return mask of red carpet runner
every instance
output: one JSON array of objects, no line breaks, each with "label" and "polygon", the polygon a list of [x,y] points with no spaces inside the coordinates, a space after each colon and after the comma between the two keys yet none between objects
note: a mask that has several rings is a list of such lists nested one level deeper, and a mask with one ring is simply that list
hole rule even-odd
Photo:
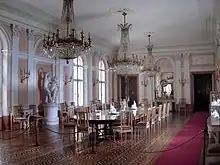
[{"label": "red carpet runner", "polygon": [[[158,159],[155,164],[156,165],[198,165],[202,148],[203,142],[203,133],[199,134],[196,138],[182,146],[173,150],[164,152]],[[193,115],[178,134],[172,139],[170,144],[169,144],[167,149],[177,146],[186,141],[194,136],[203,129],[204,129],[205,125],[206,118],[208,117],[208,113],[204,112],[198,112],[194,114]]]}]

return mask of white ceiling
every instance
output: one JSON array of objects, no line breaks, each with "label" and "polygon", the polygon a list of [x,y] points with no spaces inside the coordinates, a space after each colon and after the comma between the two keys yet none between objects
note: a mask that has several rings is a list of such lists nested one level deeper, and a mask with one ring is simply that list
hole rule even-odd
[{"label": "white ceiling", "polygon": [[[127,19],[132,25],[132,29],[130,33],[131,41],[133,50],[137,50],[143,48],[147,43],[147,37],[143,34],[146,32],[155,32],[152,39],[153,43],[155,47],[166,46],[198,44],[202,42],[208,42],[212,40],[211,34],[212,36],[214,0],[74,0],[75,16],[77,27],[89,32],[101,40],[101,42],[116,46],[119,44],[120,37],[120,33],[117,29],[117,24],[123,21],[120,13],[115,12],[121,8],[128,8],[132,10],[128,15]],[[62,4],[62,0],[20,0],[55,17],[60,18],[61,16]]]}]

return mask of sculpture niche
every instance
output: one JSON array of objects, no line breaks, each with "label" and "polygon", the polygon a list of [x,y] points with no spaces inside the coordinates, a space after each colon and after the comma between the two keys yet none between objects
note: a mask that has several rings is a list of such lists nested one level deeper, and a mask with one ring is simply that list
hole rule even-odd
[{"label": "sculpture niche", "polygon": [[58,114],[58,109],[57,98],[59,90],[59,86],[56,77],[54,77],[50,74],[52,73],[46,73],[44,74],[42,90],[43,94],[43,98],[44,114],[45,118],[46,116],[47,122],[45,122],[49,125],[56,125],[59,123]]}]

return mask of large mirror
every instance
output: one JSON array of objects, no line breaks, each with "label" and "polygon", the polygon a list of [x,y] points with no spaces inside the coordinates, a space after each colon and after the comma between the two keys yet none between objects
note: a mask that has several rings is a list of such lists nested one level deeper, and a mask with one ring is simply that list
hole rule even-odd
[{"label": "large mirror", "polygon": [[165,73],[160,73],[156,75],[155,80],[155,98],[158,99],[164,99],[162,100],[166,99],[169,100],[167,99],[172,99],[174,98],[173,83],[174,80],[173,73],[169,72]]}]

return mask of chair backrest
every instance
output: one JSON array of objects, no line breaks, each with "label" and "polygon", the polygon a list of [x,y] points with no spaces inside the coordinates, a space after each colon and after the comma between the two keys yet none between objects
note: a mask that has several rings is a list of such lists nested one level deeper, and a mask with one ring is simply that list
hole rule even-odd
[{"label": "chair backrest", "polygon": [[59,106],[61,111],[65,111],[66,109],[66,104],[64,103],[60,103]]},{"label": "chair backrest", "polygon": [[167,103],[165,103],[167,102],[163,103],[163,109],[162,113],[162,117],[163,119],[166,115]]},{"label": "chair backrest", "polygon": [[129,126],[132,127],[133,125],[133,112],[129,110],[127,111],[121,111],[120,118],[120,123],[121,127],[125,126]]},{"label": "chair backrest", "polygon": [[67,111],[68,109],[68,115],[69,117],[73,117],[75,113],[74,112],[74,106],[68,106]]},{"label": "chair backrest", "polygon": [[152,113],[152,108],[148,108],[146,115],[147,115],[146,118],[146,122],[150,122],[151,117]]},{"label": "chair backrest", "polygon": [[20,113],[22,109],[22,105],[15,105],[14,107],[13,105],[12,114],[14,116],[20,116]]},{"label": "chair backrest", "polygon": [[79,111],[77,113],[76,111],[77,126],[83,125],[84,127],[88,127],[89,124],[88,119],[89,108],[87,107],[81,107]]},{"label": "chair backrest", "polygon": [[162,104],[160,104],[158,110],[158,119],[160,122],[162,115],[162,108],[163,108]]},{"label": "chair backrest", "polygon": [[169,116],[171,106],[171,102],[169,102],[167,103],[166,116]]},{"label": "chair backrest", "polygon": [[184,98],[180,98],[179,103],[179,107],[185,107],[186,105],[186,99]]},{"label": "chair backrest", "polygon": [[34,114],[38,113],[37,112],[37,106],[35,105],[29,105],[29,109],[32,109]]}]

